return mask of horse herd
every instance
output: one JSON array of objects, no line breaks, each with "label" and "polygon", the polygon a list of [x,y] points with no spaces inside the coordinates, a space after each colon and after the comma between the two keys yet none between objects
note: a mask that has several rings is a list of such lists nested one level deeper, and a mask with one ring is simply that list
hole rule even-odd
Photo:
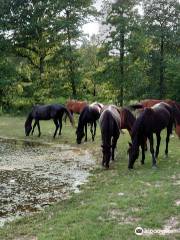
[{"label": "horse herd", "polygon": [[[74,127],[73,113],[77,113],[80,114],[76,131],[76,141],[79,145],[84,137],[87,142],[87,128],[89,124],[92,138],[92,141],[94,141],[96,133],[97,120],[99,119],[99,123],[101,132],[102,144],[101,146],[103,155],[102,164],[105,168],[109,168],[110,159],[114,160],[114,152],[122,129],[127,129],[131,138],[131,142],[128,149],[129,159],[128,168],[132,170],[135,161],[139,155],[139,149],[141,146],[142,156],[141,164],[144,164],[145,156],[145,152],[147,149],[147,140],[149,140],[150,146],[150,150],[152,157],[152,166],[155,167],[157,166],[156,160],[158,156],[161,138],[160,134],[163,129],[167,129],[165,154],[168,155],[168,145],[171,133],[174,125],[178,136],[180,137],[180,104],[170,100],[144,100],[137,104],[132,105],[127,108],[123,107],[121,108],[115,105],[106,105],[96,102],[89,105],[87,102],[74,100],[69,100],[65,106],[60,104],[44,105],[37,105],[33,107],[26,120],[25,125],[25,133],[28,137],[30,133],[33,134],[36,125],[38,128],[40,138],[41,133],[39,121],[42,120],[48,120],[53,119],[56,128],[53,137],[55,137],[59,128],[59,136],[61,133],[63,115],[66,121],[67,116]],[[139,109],[139,114],[137,118],[134,115],[130,110]],[[156,149],[154,152],[154,143],[153,134],[156,134],[157,142]],[[35,123],[32,125],[33,118]]]}]

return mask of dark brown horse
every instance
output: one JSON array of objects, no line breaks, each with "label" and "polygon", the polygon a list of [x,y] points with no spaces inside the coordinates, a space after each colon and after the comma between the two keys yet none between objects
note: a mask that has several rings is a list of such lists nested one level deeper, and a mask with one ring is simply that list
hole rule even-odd
[{"label": "dark brown horse", "polygon": [[[39,133],[38,137],[39,135],[39,138],[41,134],[39,121],[42,120],[48,120],[53,119],[54,123],[56,127],[53,137],[55,138],[58,129],[59,127],[59,135],[61,134],[62,124],[62,118],[65,113],[69,118],[70,121],[72,125],[74,125],[74,121],[72,116],[65,106],[58,104],[54,104],[50,105],[38,105],[34,106],[32,110],[29,114],[26,120],[25,125],[25,133],[28,137],[31,131],[32,135],[36,126],[37,125]],[[32,124],[33,118],[35,121],[33,126],[32,128]]]},{"label": "dark brown horse", "polygon": [[168,99],[164,100],[154,99],[147,99],[143,100],[136,104],[131,105],[132,108],[135,109],[143,109],[147,107],[152,107],[156,104],[162,102],[164,102],[172,106],[174,110],[174,114],[176,115],[175,120],[176,121],[175,128],[176,133],[179,138],[180,138],[180,123],[179,125],[177,121],[176,122],[177,117],[178,119],[180,115],[180,104],[172,100]]},{"label": "dark brown horse", "polygon": [[109,163],[112,156],[112,160],[114,160],[114,151],[116,147],[117,141],[119,137],[121,128],[121,123],[119,111],[118,112],[117,108],[112,105],[106,107],[101,114],[99,122],[100,124],[101,133],[102,141],[102,149],[103,155],[102,166],[104,166],[107,168],[109,168]]},{"label": "dark brown horse", "polygon": [[100,117],[100,125],[102,141],[102,148],[103,156],[102,165],[106,167],[107,168],[109,168],[109,164],[111,157],[113,161],[114,159],[114,151],[116,147],[117,141],[119,137],[122,128],[123,129],[128,129],[130,136],[132,132],[132,128],[135,121],[136,120],[132,113],[126,108],[118,108],[118,107],[114,105],[110,105],[105,107],[104,107]]},{"label": "dark brown horse", "polygon": [[[175,118],[174,111],[173,107],[166,103],[161,102],[155,105],[151,108],[145,108],[145,110],[141,112],[139,116],[134,124],[132,131],[132,144],[130,144],[129,153],[129,163],[128,168],[132,170],[135,160],[138,158],[139,154],[139,146],[141,146],[142,150],[143,159],[142,160],[142,164],[144,164],[145,155],[144,150],[144,142],[147,137],[150,143],[150,150],[152,157],[152,163],[153,167],[156,167],[156,159],[158,156],[159,152],[159,148],[161,139],[160,134],[162,130],[166,128],[167,129],[166,146],[165,153],[167,156],[168,152],[168,147],[169,139],[170,135],[172,132],[173,123],[175,122]],[[153,133],[157,134],[156,135],[157,141],[156,151],[154,154],[153,137]],[[177,122],[180,123],[180,118],[176,118]]]},{"label": "dark brown horse", "polygon": [[79,145],[85,135],[85,141],[87,141],[87,125],[90,124],[90,129],[92,137],[92,140],[93,142],[96,134],[96,122],[99,118],[100,116],[101,110],[103,107],[103,105],[99,103],[92,103],[91,105],[85,106],[81,113],[80,113],[77,130],[76,131],[77,138],[76,140]]}]

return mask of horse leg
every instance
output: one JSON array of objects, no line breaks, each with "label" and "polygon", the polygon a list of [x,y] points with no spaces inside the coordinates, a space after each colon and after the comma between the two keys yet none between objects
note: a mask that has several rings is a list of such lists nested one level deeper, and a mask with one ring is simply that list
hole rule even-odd
[{"label": "horse leg", "polygon": [[41,136],[40,125],[38,120],[37,119],[38,133],[39,131],[38,137],[40,137]]},{"label": "horse leg", "polygon": [[90,130],[92,137],[92,141],[94,141],[93,134],[93,123],[90,123]]},{"label": "horse leg", "polygon": [[150,146],[150,150],[152,157],[152,167],[156,167],[156,159],[154,153],[153,140],[153,134],[152,134],[147,138],[149,138]]},{"label": "horse leg", "polygon": [[146,144],[144,141],[142,141],[141,146],[142,153],[142,157],[141,164],[144,165],[145,155],[145,150],[147,145]]},{"label": "horse leg", "polygon": [[172,132],[172,123],[169,127],[168,125],[167,131],[166,142],[166,146],[165,153],[167,157],[168,154],[168,146],[170,135]]},{"label": "horse leg", "polygon": [[86,122],[84,127],[85,129],[85,142],[87,142],[87,123]]},{"label": "horse leg", "polygon": [[37,122],[36,120],[33,126],[33,128],[31,134],[32,135],[33,135],[35,128],[37,124]]},{"label": "horse leg", "polygon": [[160,133],[156,133],[157,143],[155,157],[157,158],[159,153],[159,149],[161,138]]},{"label": "horse leg", "polygon": [[114,161],[114,153],[116,146],[117,142],[117,138],[115,137],[113,137],[112,140],[112,154],[111,152],[112,156],[112,161]]},{"label": "horse leg", "polygon": [[94,123],[94,127],[93,140],[94,141],[96,133],[96,120]]},{"label": "horse leg", "polygon": [[61,135],[62,125],[62,119],[63,118],[59,119],[59,135]]},{"label": "horse leg", "polygon": [[53,119],[54,123],[56,127],[53,137],[54,138],[55,138],[57,131],[59,127],[58,120],[57,119]]}]

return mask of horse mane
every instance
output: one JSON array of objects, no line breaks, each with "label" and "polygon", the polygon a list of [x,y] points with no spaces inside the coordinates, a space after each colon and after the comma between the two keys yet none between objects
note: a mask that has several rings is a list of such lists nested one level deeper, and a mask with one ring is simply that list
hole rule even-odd
[{"label": "horse mane", "polygon": [[151,115],[153,111],[153,109],[149,108],[144,108],[146,109],[142,112],[141,113],[137,119],[136,120],[133,126],[132,131],[132,138],[133,138],[138,135],[141,134],[142,134],[143,130],[143,123],[142,123],[144,119],[144,116],[147,115]]},{"label": "horse mane", "polygon": [[33,118],[32,114],[33,110],[28,114],[26,121],[25,122],[25,128],[28,124],[29,126],[32,122]]},{"label": "horse mane", "polygon": [[140,109],[144,108],[143,104],[139,103],[135,104],[133,104],[128,107],[132,109],[134,110],[136,109]]},{"label": "horse mane", "polygon": [[129,123],[132,127],[136,119],[135,117],[128,108],[123,107],[121,110],[122,113],[124,113],[123,116],[124,114],[123,118],[124,116],[124,122]]},{"label": "horse mane", "polygon": [[89,105],[88,105],[86,106],[85,106],[81,112],[79,117],[77,130],[82,129],[84,127],[83,123],[84,115],[89,109]]}]

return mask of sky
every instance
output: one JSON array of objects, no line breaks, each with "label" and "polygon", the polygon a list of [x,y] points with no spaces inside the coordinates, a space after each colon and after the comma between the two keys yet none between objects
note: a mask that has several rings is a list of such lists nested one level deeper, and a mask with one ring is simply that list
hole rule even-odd
[{"label": "sky", "polygon": [[[84,33],[89,35],[90,36],[94,35],[92,34],[97,34],[99,31],[99,25],[97,21],[92,21],[94,22],[90,22],[84,25],[83,28]],[[98,10],[102,9],[101,8],[102,0],[96,0],[95,4],[94,5],[97,9]]]}]

